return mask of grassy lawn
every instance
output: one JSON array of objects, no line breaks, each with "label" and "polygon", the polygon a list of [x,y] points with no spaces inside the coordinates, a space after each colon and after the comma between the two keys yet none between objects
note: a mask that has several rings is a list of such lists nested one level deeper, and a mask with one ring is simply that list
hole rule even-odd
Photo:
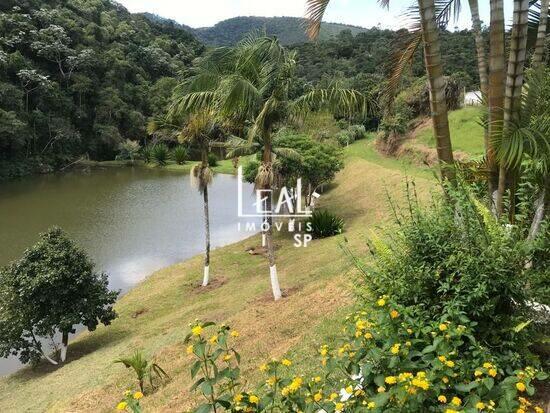
[{"label": "grassy lawn", "polygon": [[386,190],[399,201],[404,194],[404,175],[415,177],[421,193],[427,193],[432,184],[427,170],[418,170],[404,162],[378,156],[369,140],[361,140],[346,148],[346,167],[320,199],[321,206],[337,212],[346,220],[346,232],[341,236],[315,241],[307,248],[294,248],[288,236],[281,235],[276,238],[280,283],[289,295],[275,304],[271,298],[268,267],[265,257],[248,255],[247,247],[260,245],[260,236],[255,236],[242,242],[215,250],[212,255],[211,273],[213,277],[213,288],[200,289],[202,256],[196,257],[153,274],[120,299],[116,307],[119,317],[111,326],[80,335],[69,347],[68,363],[57,369],[44,364],[35,369],[24,369],[0,381],[0,411],[111,412],[123,392],[134,384],[132,375],[123,366],[112,364],[115,358],[130,355],[135,349],[142,349],[166,369],[171,378],[169,383],[144,399],[142,404],[147,412],[185,411],[197,403],[196,395],[188,393],[191,382],[189,371],[190,361],[182,344],[190,323],[197,319],[225,322],[241,332],[238,345],[243,358],[242,365],[243,375],[249,383],[257,383],[261,378],[257,366],[267,359],[286,354],[296,362],[292,368],[301,373],[311,373],[319,364],[316,356],[319,345],[338,334],[338,322],[353,305],[353,292],[351,285],[356,274],[351,264],[337,244],[346,240],[353,251],[362,257],[366,252],[365,240],[369,231],[384,223],[388,217]]},{"label": "grassy lawn", "polygon": [[[479,107],[466,107],[449,113],[449,119],[453,149],[475,156],[484,155],[484,134],[483,127],[478,123],[479,119],[482,114],[482,109]],[[435,147],[435,142],[431,125],[430,124],[417,131],[416,137],[419,142],[430,147]]]}]

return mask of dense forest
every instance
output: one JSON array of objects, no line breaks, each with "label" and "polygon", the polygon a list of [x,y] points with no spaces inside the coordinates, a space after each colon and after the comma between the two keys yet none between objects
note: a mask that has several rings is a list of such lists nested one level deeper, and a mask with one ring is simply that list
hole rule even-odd
[{"label": "dense forest", "polygon": [[8,0],[0,4],[0,28],[0,176],[16,176],[57,166],[78,155],[86,154],[97,159],[112,158],[119,142],[125,138],[144,139],[147,118],[162,110],[175,85],[177,74],[188,67],[196,56],[202,53],[204,47],[189,32],[161,23],[155,23],[144,17],[133,15],[117,3],[106,0]]},{"label": "dense forest", "polygon": [[[203,53],[209,43],[234,44],[247,33],[263,27],[271,35],[277,35],[282,43],[304,42],[293,46],[297,53],[297,75],[293,81],[291,94],[293,98],[316,85],[341,80],[348,87],[373,95],[383,88],[397,32],[377,29],[361,29],[346,25],[326,24],[320,33],[325,33],[316,42],[306,42],[302,20],[297,18],[236,18],[221,22],[213,28],[196,30],[150,14],[131,14],[118,3],[108,0],[10,0],[0,5],[0,177],[11,177],[58,169],[84,156],[99,160],[114,159],[122,141],[128,139],[143,142],[147,139],[146,124],[151,117],[162,112],[177,83],[186,76],[193,60]],[[447,73],[458,79],[461,87],[477,88],[476,60],[473,36],[470,31],[443,32],[443,49]],[[402,87],[420,82],[423,75],[422,56],[419,51]]]},{"label": "dense forest", "polygon": [[[276,36],[283,45],[291,45],[308,42],[304,29],[305,25],[304,19],[295,17],[271,17],[241,16],[221,21],[212,27],[194,28],[176,23],[171,21],[173,24],[185,29],[193,34],[198,39],[208,45],[213,46],[228,46],[233,45],[239,41],[249,33],[255,31],[263,31],[270,36]],[[344,30],[348,30],[354,35],[366,31],[366,28],[343,24],[326,22],[321,25],[320,39],[328,39],[334,37]],[[170,21],[159,16],[147,13],[143,14],[154,21]]]}]

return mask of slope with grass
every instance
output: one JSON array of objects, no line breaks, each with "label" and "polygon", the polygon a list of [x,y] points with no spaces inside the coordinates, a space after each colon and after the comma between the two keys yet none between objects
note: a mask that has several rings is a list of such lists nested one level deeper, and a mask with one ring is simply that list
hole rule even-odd
[{"label": "slope with grass", "polygon": [[337,212],[346,220],[345,233],[341,236],[315,241],[307,248],[294,248],[289,236],[280,235],[276,239],[280,280],[287,297],[278,302],[273,302],[270,291],[266,260],[260,256],[252,256],[246,250],[261,243],[259,235],[212,252],[212,286],[204,289],[199,288],[202,260],[200,256],[156,272],[123,297],[116,306],[119,316],[111,326],[80,335],[70,347],[67,364],[57,369],[44,364],[35,369],[25,369],[0,381],[0,411],[111,412],[124,391],[135,384],[129,371],[112,363],[116,358],[129,355],[136,349],[142,349],[166,369],[171,378],[167,384],[145,398],[142,404],[147,412],[185,411],[197,403],[196,395],[189,393],[191,382],[189,371],[190,364],[183,343],[190,322],[199,319],[226,322],[241,332],[238,346],[243,356],[243,374],[251,384],[259,380],[258,365],[267,359],[288,354],[296,361],[292,368],[305,374],[313,370],[319,344],[331,339],[337,332],[332,321],[341,318],[353,304],[351,282],[356,275],[348,259],[338,247],[339,242],[347,242],[352,250],[361,255],[366,252],[365,238],[370,230],[383,223],[389,216],[386,191],[398,199],[404,194],[404,175],[416,177],[421,192],[432,185],[426,174],[398,160],[379,158],[370,140],[361,140],[346,148],[346,167],[321,197],[321,206]]}]

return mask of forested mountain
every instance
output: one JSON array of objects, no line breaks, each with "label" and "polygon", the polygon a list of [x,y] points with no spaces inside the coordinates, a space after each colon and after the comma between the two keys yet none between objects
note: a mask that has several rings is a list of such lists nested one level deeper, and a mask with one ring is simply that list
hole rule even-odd
[{"label": "forested mountain", "polygon": [[[249,16],[247,17],[236,17],[222,21],[211,27],[194,29],[184,25],[179,25],[190,31],[200,40],[209,45],[222,46],[233,45],[239,41],[249,33],[255,31],[264,31],[269,35],[277,36],[283,45],[291,45],[301,43],[308,41],[305,31],[304,19],[295,17],[263,17]],[[344,30],[348,30],[354,35],[367,30],[360,27],[335,23],[323,23],[321,28],[320,39],[328,39],[337,35]],[[166,20],[161,17],[151,14],[145,13],[145,15],[154,21],[159,21]]]},{"label": "forested mountain", "polygon": [[0,175],[16,175],[62,163],[75,155],[88,154],[97,159],[112,158],[121,140],[125,138],[141,139],[145,137],[145,125],[148,117],[163,110],[175,84],[177,74],[189,66],[192,61],[205,47],[186,31],[178,27],[154,22],[142,16],[131,14],[121,6],[111,0],[5,0],[0,3]]}]

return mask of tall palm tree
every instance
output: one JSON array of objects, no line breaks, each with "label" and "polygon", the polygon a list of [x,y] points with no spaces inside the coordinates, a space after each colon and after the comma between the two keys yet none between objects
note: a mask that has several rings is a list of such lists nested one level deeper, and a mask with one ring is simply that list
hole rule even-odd
[{"label": "tall palm tree", "polygon": [[[418,10],[424,49],[424,55],[430,90],[430,100],[434,133],[439,161],[440,161],[442,177],[447,180],[452,181],[456,178],[455,174],[453,153],[449,128],[447,106],[445,96],[445,86],[444,75],[441,53],[438,23],[435,0],[418,0]],[[319,33],[322,19],[330,0],[306,0],[307,6],[307,17],[309,21],[308,34],[312,37],[316,37]],[[388,6],[390,0],[380,0],[379,3],[383,6]]]},{"label": "tall palm tree", "polygon": [[211,247],[210,234],[209,206],[208,187],[212,183],[213,173],[209,165],[208,157],[211,151],[212,146],[216,143],[220,134],[218,125],[212,112],[205,110],[187,114],[179,112],[176,107],[172,107],[169,111],[166,117],[156,119],[149,124],[148,131],[152,133],[159,129],[170,132],[182,143],[187,143],[199,149],[201,157],[200,162],[191,168],[191,182],[193,186],[197,187],[203,198],[204,219],[205,231],[205,254],[203,272],[203,278],[202,287],[209,285],[210,273],[210,251]]},{"label": "tall palm tree", "polygon": [[[250,122],[248,139],[251,143],[260,136],[263,146],[262,158],[255,186],[266,191],[272,191],[274,186],[273,159],[273,134],[280,125],[285,123],[293,116],[298,116],[323,106],[342,112],[365,111],[366,103],[365,97],[356,91],[336,88],[321,90],[313,90],[295,100],[289,99],[289,87],[293,81],[296,62],[296,53],[286,49],[275,39],[255,34],[246,38],[233,48],[219,48],[212,51],[194,68],[195,72],[175,92],[177,99],[172,109],[181,113],[206,109],[229,121],[239,125]],[[273,238],[271,214],[267,212],[265,219],[268,223],[263,232],[267,245],[267,251],[272,289],[275,300],[281,299],[282,295],[278,279]],[[271,198],[267,197],[265,211],[271,211]]]},{"label": "tall palm tree", "polygon": [[541,9],[536,42],[534,54],[533,53],[532,67],[535,68],[539,67],[543,62],[547,32],[548,19],[548,15],[550,4],[550,0],[541,0]]}]

